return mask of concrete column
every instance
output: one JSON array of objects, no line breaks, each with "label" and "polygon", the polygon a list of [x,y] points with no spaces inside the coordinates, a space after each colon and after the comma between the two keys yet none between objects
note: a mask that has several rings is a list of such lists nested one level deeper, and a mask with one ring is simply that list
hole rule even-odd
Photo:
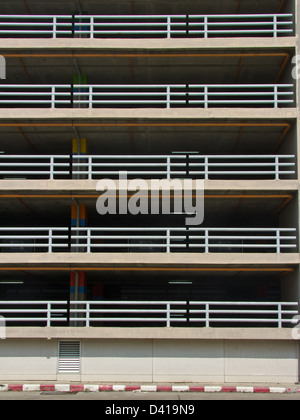
[{"label": "concrete column", "polygon": [[[70,302],[76,301],[78,302],[82,301],[86,301],[87,297],[87,276],[86,272],[80,271],[72,271],[70,274]],[[81,309],[85,309],[85,305],[71,305],[70,308],[73,312],[71,314],[71,318],[83,318],[83,314],[75,311]],[[85,326],[85,322],[75,321],[71,321],[70,326],[74,327],[78,327]]]},{"label": "concrete column", "polygon": [[[73,138],[72,143],[72,156],[74,157],[79,156],[83,156],[87,155],[88,151],[88,144],[87,139],[83,138]],[[77,172],[82,170],[83,174],[73,174],[73,179],[87,179],[89,178],[88,167],[88,163],[87,159],[73,159],[73,172],[75,171]],[[87,163],[87,166],[76,166],[76,163]]]},{"label": "concrete column", "polygon": [[[73,229],[72,228],[83,228],[88,226],[88,217],[87,206],[83,204],[80,204],[76,203],[71,206],[71,228],[74,236],[74,235],[78,237],[81,236],[86,236],[86,232],[85,231],[81,232]],[[88,251],[86,247],[80,247],[80,239],[78,238],[73,244],[72,249],[71,247],[72,252],[80,252],[84,253]]]},{"label": "concrete column", "polygon": [[[74,87],[73,90],[73,100],[77,100],[84,101],[88,100],[88,88],[80,88]],[[87,83],[87,75],[83,75],[79,73],[80,74],[76,74],[73,78],[73,85],[86,85]],[[87,108],[89,107],[88,103],[73,103],[73,108]],[[87,96],[83,95],[76,95],[76,93],[85,93],[86,91],[87,95]]]}]

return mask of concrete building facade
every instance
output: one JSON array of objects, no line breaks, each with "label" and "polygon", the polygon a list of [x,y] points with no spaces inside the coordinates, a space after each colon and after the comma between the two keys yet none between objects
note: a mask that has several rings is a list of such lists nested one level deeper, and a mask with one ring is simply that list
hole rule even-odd
[{"label": "concrete building facade", "polygon": [[[5,60],[5,76],[0,81],[0,309],[6,335],[0,342],[0,381],[58,381],[210,383],[251,382],[295,383],[299,381],[299,338],[297,323],[300,297],[299,206],[299,108],[298,65],[300,61],[297,0],[237,1],[157,1],[121,0],[113,2],[85,0],[43,1],[2,1],[0,20],[0,54]],[[184,195],[178,182],[171,193],[169,214],[162,211],[163,189],[152,195],[149,186],[152,180],[192,181],[187,194],[194,205],[198,201],[197,181],[204,180],[204,222],[196,226],[186,225],[187,212],[176,209],[175,199]],[[139,210],[155,196],[159,211],[128,214],[124,211],[100,215],[95,207],[100,195],[99,181],[110,180],[116,187],[115,205],[134,203]],[[133,183],[125,190],[120,171],[131,181],[143,179],[143,187],[138,193]]]}]

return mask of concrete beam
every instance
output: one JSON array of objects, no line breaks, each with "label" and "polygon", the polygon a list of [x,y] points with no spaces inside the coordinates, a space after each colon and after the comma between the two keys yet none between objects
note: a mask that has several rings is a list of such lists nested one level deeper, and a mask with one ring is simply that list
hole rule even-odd
[{"label": "concrete beam", "polygon": [[7,339],[44,339],[48,340],[55,339],[154,339],[173,340],[173,339],[184,340],[265,340],[293,341],[292,333],[292,329],[262,328],[120,328],[122,327],[109,328],[53,327],[49,328],[45,327],[7,327],[6,332]]},{"label": "concrete beam", "polygon": [[248,253],[246,254],[238,253],[152,253],[0,253],[0,267],[27,267],[31,266],[44,267],[63,267],[75,269],[80,268],[83,270],[92,270],[96,267],[111,267],[117,271],[121,267],[142,267],[167,268],[176,267],[180,268],[213,267],[224,266],[226,267],[244,265],[248,267],[262,265],[268,267],[293,265],[300,264],[300,253],[294,253],[275,254],[271,253]]},{"label": "concrete beam", "polygon": [[[6,196],[10,194],[46,194],[50,193],[62,195],[65,194],[78,194],[83,193],[84,195],[97,194],[96,190],[99,180],[0,180],[0,187],[1,195]],[[205,183],[205,192],[214,191],[251,191],[256,194],[263,191],[284,191],[285,193],[299,190],[299,180],[212,180],[207,180]],[[115,180],[118,192],[119,189],[119,181]],[[150,190],[150,181],[145,180],[149,186]]]},{"label": "concrete beam", "polygon": [[53,50],[50,53],[68,51],[72,50],[72,52],[80,51],[82,54],[85,50],[91,52],[95,50],[99,53],[107,50],[111,52],[112,50],[117,49],[118,51],[139,50],[150,51],[148,50],[163,51],[167,49],[173,51],[182,49],[189,50],[212,49],[221,49],[240,48],[244,49],[263,48],[282,48],[295,47],[296,43],[296,37],[264,38],[263,43],[261,38],[222,38],[200,39],[87,39],[82,39],[78,38],[74,39],[70,38],[62,39],[39,39],[38,43],[33,39],[5,39],[0,40],[0,49],[2,53],[10,50],[26,52],[24,50],[29,49],[35,52],[46,53],[47,49]]},{"label": "concrete beam", "polygon": [[81,108],[53,109],[34,109],[34,113],[32,108],[25,108],[7,109],[1,109],[1,127],[5,126],[5,121],[9,125],[9,120],[17,120],[20,126],[23,126],[20,121],[25,120],[32,122],[34,114],[34,121],[43,123],[48,126],[52,123],[56,123],[59,127],[59,121],[66,121],[61,123],[61,126],[68,126],[67,121],[74,120],[80,121],[87,120],[86,126],[90,126],[94,119],[119,121],[131,119],[138,119],[144,122],[151,121],[159,122],[165,120],[177,122],[181,120],[197,121],[205,119],[212,119],[237,120],[242,119],[259,121],[264,120],[292,119],[296,120],[298,117],[298,112],[297,108],[281,108],[277,109],[271,108],[211,108],[207,109],[201,108],[189,108],[155,109],[151,108],[133,109],[93,109],[89,108],[85,109]]}]

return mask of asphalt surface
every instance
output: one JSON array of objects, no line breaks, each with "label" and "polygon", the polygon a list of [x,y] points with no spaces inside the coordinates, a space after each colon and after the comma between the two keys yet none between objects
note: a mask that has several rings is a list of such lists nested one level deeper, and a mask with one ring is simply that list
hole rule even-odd
[{"label": "asphalt surface", "polygon": [[[248,394],[226,393],[154,393],[144,393],[136,392],[126,393],[122,392],[80,393],[46,392],[4,392],[0,394],[0,401],[25,400],[37,401],[70,400],[74,401],[87,400],[101,401],[105,404],[101,404],[102,409],[112,406],[112,403],[119,401],[125,401],[127,406],[131,406],[128,402],[136,403],[143,401],[143,406],[152,405],[152,401],[157,407],[156,401],[173,401],[175,405],[191,401],[190,405],[195,401],[195,408],[198,408],[197,401],[234,400],[246,401],[249,400],[258,401],[262,400],[273,401],[280,400],[284,401],[291,400],[300,400],[300,393],[274,394]],[[163,413],[155,413],[155,407],[152,407],[154,415],[158,415]]]}]

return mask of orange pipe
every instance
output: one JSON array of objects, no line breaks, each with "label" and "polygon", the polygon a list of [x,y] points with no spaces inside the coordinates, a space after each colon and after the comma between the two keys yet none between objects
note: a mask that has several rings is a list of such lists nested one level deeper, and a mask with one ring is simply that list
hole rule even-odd
[{"label": "orange pipe", "polygon": [[281,0],[279,7],[278,5],[277,13],[280,13],[284,5],[285,1],[286,0]]},{"label": "orange pipe", "polygon": [[280,146],[288,132],[290,131],[291,127],[291,126],[287,127],[285,129],[278,140],[274,146],[272,150],[272,153],[276,152]]},{"label": "orange pipe", "polygon": [[293,197],[291,197],[284,200],[284,201],[278,209],[274,212],[273,216],[277,216],[288,204],[292,201]]},{"label": "orange pipe", "polygon": [[270,272],[293,272],[296,270],[292,268],[214,268],[192,267],[189,268],[173,267],[168,268],[164,267],[98,267],[35,267],[28,267],[0,267],[0,271],[66,271],[75,271],[80,269],[82,271],[160,271],[164,272],[169,271],[178,271],[183,272],[187,271],[204,272]]},{"label": "orange pipe", "polygon": [[[13,198],[35,198],[39,199],[43,198],[70,198],[68,199],[77,198],[90,198],[92,199],[99,198],[99,195],[76,195],[72,194],[68,195],[37,195],[15,194],[4,194],[0,196],[0,198],[4,198],[8,199]],[[290,200],[294,199],[292,195],[267,195],[263,194],[259,195],[223,195],[205,195],[204,198],[209,199],[209,198],[220,199],[218,198],[227,199],[227,198],[234,199],[246,199],[265,198],[286,199]],[[127,197],[131,197],[133,195],[128,194]],[[193,193],[192,197],[197,197]],[[120,197],[120,195],[117,194],[117,197]],[[122,194],[121,197],[126,197]]]},{"label": "orange pipe", "polygon": [[6,58],[144,58],[152,58],[150,57],[158,58],[163,57],[161,58],[180,57],[184,58],[207,57],[285,57],[290,56],[289,53],[185,53],[170,54],[162,53],[164,54],[151,53],[126,53],[128,54],[115,53],[105,54],[101,53],[97,53],[89,54],[91,53],[53,54],[38,54],[22,53],[8,54],[4,52],[2,55]]},{"label": "orange pipe", "polygon": [[291,128],[291,124],[287,123],[146,123],[134,123],[130,122],[122,123],[73,123],[24,123],[20,122],[18,123],[0,123],[0,127],[39,127],[48,128],[55,127],[92,127],[90,128],[99,127],[280,127]]}]

